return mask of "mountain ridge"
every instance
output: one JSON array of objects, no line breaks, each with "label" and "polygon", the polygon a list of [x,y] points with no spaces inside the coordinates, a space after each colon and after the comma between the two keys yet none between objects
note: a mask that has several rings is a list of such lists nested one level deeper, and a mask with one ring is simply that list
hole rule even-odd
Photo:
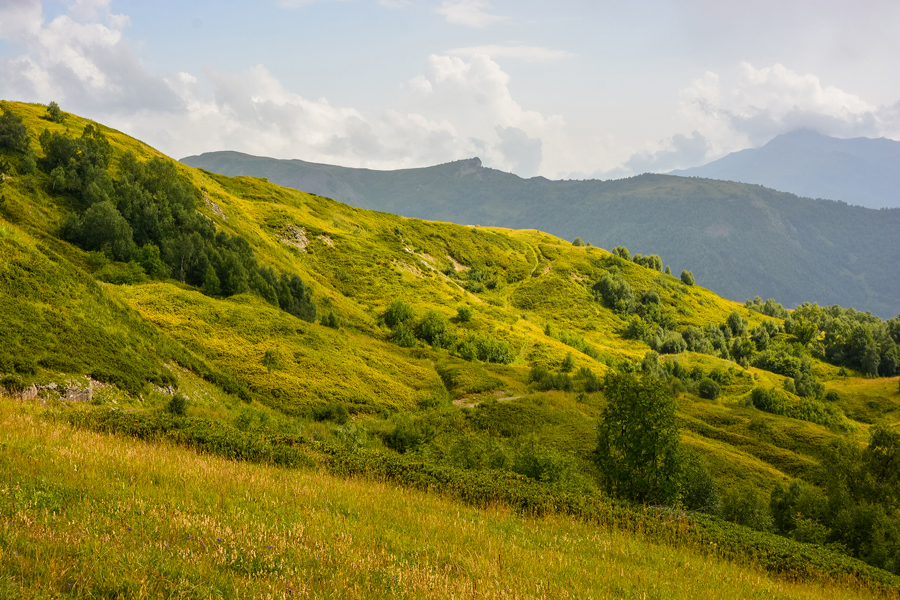
[{"label": "mountain ridge", "polygon": [[670,175],[695,176],[763,185],[770,188],[807,197],[837,200],[874,209],[900,207],[900,142],[884,138],[834,138],[806,128],[777,136],[761,147],[738,151],[705,165],[686,169],[671,171]]}]

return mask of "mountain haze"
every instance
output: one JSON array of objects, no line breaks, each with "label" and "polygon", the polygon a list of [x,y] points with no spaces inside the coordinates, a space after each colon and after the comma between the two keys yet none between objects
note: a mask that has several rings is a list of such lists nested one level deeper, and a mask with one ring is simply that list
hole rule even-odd
[{"label": "mountain haze", "polygon": [[814,131],[805,129],[779,135],[762,147],[735,152],[705,165],[688,169],[672,171],[671,175],[692,176],[757,184],[806,197],[833,199],[871,208],[900,208],[900,142],[884,138],[875,139],[865,138],[843,139],[826,136]]},{"label": "mountain haze", "polygon": [[900,210],[877,211],[833,201],[812,200],[750,184],[650,174],[619,180],[551,181],[541,177],[526,179],[485,167],[477,158],[424,168],[393,171],[376,171],[252,156],[235,152],[215,152],[181,159],[185,164],[225,175],[250,175],[267,178],[274,183],[341,200],[354,206],[412,217],[474,225],[540,229],[570,240],[579,237],[605,249],[625,244],[633,253],[659,254],[677,275],[682,269],[692,270],[700,284],[739,302],[758,295],[792,306],[806,301],[854,307],[887,318],[900,314],[900,285],[895,265],[900,263]]}]

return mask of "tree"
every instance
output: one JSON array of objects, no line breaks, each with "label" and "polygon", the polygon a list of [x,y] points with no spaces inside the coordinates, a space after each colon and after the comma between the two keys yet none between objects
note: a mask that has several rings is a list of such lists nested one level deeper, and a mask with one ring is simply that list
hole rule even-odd
[{"label": "tree", "polygon": [[681,274],[681,279],[683,283],[689,286],[694,286],[695,281],[694,277],[691,271],[683,270]]},{"label": "tree", "polygon": [[603,302],[607,307],[620,312],[633,312],[634,304],[634,294],[630,285],[622,276],[619,272],[613,271],[607,271],[593,287],[594,292],[598,293],[602,298]]},{"label": "tree", "polygon": [[680,498],[683,476],[680,441],[675,419],[675,402],[664,383],[652,375],[646,374],[639,379],[629,373],[609,374],[605,381],[604,392],[607,402],[598,427],[598,444],[595,457],[606,490],[611,494],[640,503],[674,505]]},{"label": "tree", "polygon": [[574,359],[571,352],[569,352],[564,359],[561,364],[560,370],[564,373],[570,373],[574,368],[575,364]]},{"label": "tree", "polygon": [[83,249],[102,251],[109,257],[115,260],[124,261],[130,260],[136,249],[133,242],[131,228],[110,201],[96,203],[85,212],[81,221],[73,233]]},{"label": "tree", "polygon": [[585,242],[580,237],[576,237],[572,244],[577,247],[585,246]]},{"label": "tree", "polygon": [[46,118],[50,121],[56,123],[61,123],[64,121],[65,117],[61,110],[59,106],[55,101],[51,101],[47,107],[47,111]]},{"label": "tree", "polygon": [[16,152],[25,152],[29,147],[28,142],[27,129],[23,122],[22,118],[18,117],[10,112],[4,110],[0,118],[0,150],[10,150]]},{"label": "tree", "polygon": [[630,253],[627,247],[622,246],[618,246],[613,249],[613,254],[625,260],[630,261],[631,257]]}]

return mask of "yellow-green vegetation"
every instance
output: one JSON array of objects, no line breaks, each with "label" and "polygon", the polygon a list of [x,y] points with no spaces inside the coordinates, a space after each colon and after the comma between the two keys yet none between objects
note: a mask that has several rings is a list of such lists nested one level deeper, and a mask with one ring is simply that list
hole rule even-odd
[{"label": "yellow-green vegetation", "polygon": [[[873,465],[870,435],[897,427],[900,405],[897,377],[862,377],[900,368],[894,324],[851,312],[803,306],[791,314],[773,303],[739,304],[662,272],[658,259],[573,244],[538,231],[460,226],[362,210],[251,177],[224,177],[175,163],[124,134],[67,114],[64,125],[46,120],[44,106],[2,102],[27,128],[31,155],[0,149],[5,170],[0,187],[0,392],[56,403],[63,388],[91,388],[95,412],[117,407],[152,420],[167,411],[237,429],[247,436],[291,436],[422,467],[477,474],[508,473],[560,494],[600,498],[596,455],[598,423],[605,407],[604,376],[618,372],[641,372],[660,381],[675,400],[675,419],[696,473],[708,473],[718,493],[708,512],[827,551],[860,558],[896,574],[900,569],[900,534],[891,504],[863,514],[855,506],[838,518],[826,510],[856,483],[830,479],[828,466],[858,450]],[[678,567],[641,535],[604,532],[615,546],[629,546],[662,560],[669,577],[656,588],[611,577],[624,561],[583,541],[601,539],[596,527],[557,516],[528,523],[497,507],[486,513],[466,512],[536,536],[524,546],[536,552],[555,528],[581,543],[553,542],[557,570],[542,579],[546,589],[527,579],[535,564],[531,553],[514,559],[519,579],[500,585],[489,558],[430,563],[407,573],[388,548],[375,569],[401,578],[445,576],[435,590],[461,596],[475,580],[480,595],[516,588],[516,596],[553,596],[552,590],[595,590],[594,597],[641,592],[666,596],[667,585],[705,595]],[[235,553],[206,543],[180,545],[181,557],[202,555],[210,574],[202,598],[221,585],[256,592],[285,581],[286,571],[265,559],[233,571],[218,559]],[[266,481],[258,494],[282,503],[280,478],[304,485],[383,499],[389,488],[364,482],[208,460],[202,467]],[[109,145],[108,165],[94,188],[75,182],[76,170],[48,170],[44,151],[87,133],[81,154]],[[290,504],[265,504],[239,510],[236,496],[218,527],[247,531],[293,531],[301,521],[287,515]],[[391,587],[390,579],[363,576],[379,538],[368,528],[341,542],[355,558],[341,565],[360,589],[419,596],[418,588]],[[155,486],[187,476],[165,474],[186,451],[152,446],[167,457],[156,469],[160,481],[142,480],[143,511],[163,519]],[[708,572],[753,596],[754,568],[709,559]],[[321,596],[333,592],[336,566],[324,574],[295,552],[289,562]],[[198,522],[213,518],[212,500],[234,492],[181,492],[181,506]],[[162,534],[135,560],[154,565],[167,561],[162,545],[189,531],[183,525]],[[429,514],[470,511],[443,499],[406,490],[400,496],[434,507]],[[123,500],[72,482],[65,493],[110,507]],[[97,221],[117,224],[124,237],[100,239],[85,227],[90,210]],[[853,527],[884,533],[872,547],[846,545]],[[66,430],[66,436],[125,452],[134,445]],[[149,206],[172,212],[154,234],[139,215]],[[804,594],[804,584],[765,579],[758,590]],[[84,534],[92,549],[102,537],[122,545],[132,538],[101,528]],[[409,510],[390,503],[376,510],[373,502],[356,506],[357,513],[384,515]],[[179,582],[201,577],[186,561],[166,571]],[[110,553],[95,578],[104,585],[121,553]],[[41,529],[55,540],[71,529],[56,519]],[[502,543],[476,537],[458,541],[479,548]],[[699,546],[688,546],[685,562],[703,561]],[[412,535],[420,547],[433,532],[420,528]],[[36,474],[53,457],[44,453],[31,466]],[[337,541],[319,537],[312,547],[333,548]],[[34,419],[6,408],[8,421]],[[388,318],[389,306],[402,308],[403,319]],[[577,567],[570,577],[568,565],[592,563],[610,567]],[[449,494],[450,478],[431,487]],[[36,589],[50,570],[29,580]],[[784,496],[781,513],[769,501]],[[798,518],[771,520],[787,510]],[[433,527],[455,527],[434,517]],[[52,581],[75,583],[55,573]]]},{"label": "yellow-green vegetation", "polygon": [[897,597],[892,593],[876,594],[853,579],[810,581],[782,579],[753,566],[752,560],[739,564],[722,560],[700,544],[675,548],[564,517],[520,518],[502,506],[475,510],[434,495],[360,479],[338,478],[311,470],[290,470],[228,461],[164,444],[110,437],[44,421],[35,410],[6,400],[0,403],[0,469],[4,474],[0,487],[1,594],[12,597],[245,598],[386,598],[390,597],[577,598],[663,597],[668,598],[834,598]]}]

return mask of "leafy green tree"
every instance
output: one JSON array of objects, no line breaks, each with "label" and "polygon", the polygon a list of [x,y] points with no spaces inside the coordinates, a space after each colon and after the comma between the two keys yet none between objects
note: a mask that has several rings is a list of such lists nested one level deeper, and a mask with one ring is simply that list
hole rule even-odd
[{"label": "leafy green tree", "polygon": [[607,271],[593,287],[594,292],[600,295],[605,306],[614,310],[625,313],[634,311],[634,294],[630,285],[618,271]]},{"label": "leafy green tree", "polygon": [[155,279],[163,279],[169,276],[171,271],[168,265],[162,260],[159,248],[152,244],[146,244],[140,249],[138,261],[149,276]]},{"label": "leafy green tree", "polygon": [[91,206],[84,214],[82,219],[72,231],[68,232],[81,247],[87,250],[94,250],[103,252],[112,259],[120,261],[129,261],[136,250],[132,238],[132,231],[126,220],[119,213],[111,202],[106,201]]},{"label": "leafy green tree", "polygon": [[574,359],[571,352],[569,352],[564,359],[561,364],[560,370],[564,373],[570,373],[574,368],[575,364]]},{"label": "leafy green tree", "polygon": [[631,261],[631,256],[629,251],[627,247],[622,246],[618,246],[613,249],[613,254],[627,261]]},{"label": "leafy green tree", "polygon": [[691,271],[683,270],[681,274],[681,280],[684,284],[689,286],[693,286],[695,282],[694,276]]},{"label": "leafy green tree", "polygon": [[797,339],[800,344],[805,346],[817,338],[819,333],[819,329],[816,323],[811,321],[807,321],[801,316],[793,325],[792,333]]},{"label": "leafy green tree", "polygon": [[26,152],[29,148],[27,129],[23,122],[22,118],[17,116],[10,112],[4,110],[0,118],[0,150],[9,150],[15,152]]},{"label": "leafy green tree", "polygon": [[666,265],[664,273],[671,276],[671,269],[669,265]]},{"label": "leafy green tree", "polygon": [[709,472],[697,456],[692,453],[685,453],[683,460],[685,470],[682,497],[682,502],[685,508],[699,512],[710,514],[718,514],[721,510],[721,502],[716,485]]},{"label": "leafy green tree", "polygon": [[64,121],[65,117],[59,106],[55,101],[51,101],[47,106],[46,119],[52,122],[60,124]]},{"label": "leafy green tree", "polygon": [[669,391],[658,378],[646,374],[639,379],[629,373],[611,374],[606,377],[604,388],[607,405],[602,414],[598,430],[598,443],[595,458],[604,486],[610,494],[640,503],[671,505],[677,504],[681,496],[683,470],[680,440],[675,418],[675,403]]},{"label": "leafy green tree", "polygon": [[221,295],[221,284],[215,269],[211,264],[208,265],[206,274],[204,279],[203,290],[204,293],[209,296],[217,296]]},{"label": "leafy green tree", "polygon": [[574,241],[572,242],[573,246],[580,247],[585,246],[585,242],[580,237],[576,237]]}]

